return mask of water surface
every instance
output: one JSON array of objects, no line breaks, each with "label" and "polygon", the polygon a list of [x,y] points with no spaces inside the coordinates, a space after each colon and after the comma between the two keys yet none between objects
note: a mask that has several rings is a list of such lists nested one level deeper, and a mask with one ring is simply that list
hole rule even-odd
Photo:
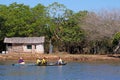
[{"label": "water surface", "polygon": [[7,64],[0,63],[0,80],[120,80],[120,65],[119,61],[118,63],[109,63],[105,62],[107,63],[95,62],[89,63],[85,62],[87,63],[79,62],[69,62],[67,65],[63,66],[13,66],[9,63],[10,64],[5,63]]}]

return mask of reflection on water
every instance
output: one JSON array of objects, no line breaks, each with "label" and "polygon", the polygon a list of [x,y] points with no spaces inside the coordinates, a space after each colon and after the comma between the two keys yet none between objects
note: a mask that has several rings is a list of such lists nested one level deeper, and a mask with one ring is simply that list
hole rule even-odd
[{"label": "reflection on water", "polygon": [[64,66],[13,66],[9,64],[1,64],[0,67],[0,80],[119,80],[120,78],[120,63],[80,63],[74,62],[76,63],[71,62]]}]

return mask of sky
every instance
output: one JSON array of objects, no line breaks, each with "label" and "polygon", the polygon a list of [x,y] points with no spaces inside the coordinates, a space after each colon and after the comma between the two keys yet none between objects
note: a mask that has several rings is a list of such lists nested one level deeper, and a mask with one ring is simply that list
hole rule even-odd
[{"label": "sky", "polygon": [[86,10],[89,11],[96,11],[105,10],[120,9],[120,0],[0,0],[0,4],[7,5],[11,4],[15,2],[19,3],[17,4],[22,4],[27,5],[31,7],[33,7],[40,3],[41,4],[45,6],[49,6],[47,5],[51,4],[55,2],[59,2],[57,3],[63,4],[69,9],[75,12]]}]

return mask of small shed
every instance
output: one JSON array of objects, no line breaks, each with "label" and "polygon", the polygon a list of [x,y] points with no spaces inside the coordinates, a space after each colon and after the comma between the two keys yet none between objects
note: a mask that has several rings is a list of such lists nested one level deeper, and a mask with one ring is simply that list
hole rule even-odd
[{"label": "small shed", "polygon": [[6,43],[6,51],[9,53],[44,53],[44,45],[45,37],[13,37],[9,38],[5,38],[4,40],[4,43]]}]

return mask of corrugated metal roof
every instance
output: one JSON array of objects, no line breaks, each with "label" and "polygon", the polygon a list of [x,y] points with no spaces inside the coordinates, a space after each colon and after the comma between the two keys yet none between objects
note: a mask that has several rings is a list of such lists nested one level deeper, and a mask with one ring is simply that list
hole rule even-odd
[{"label": "corrugated metal roof", "polygon": [[6,38],[4,39],[4,43],[44,43],[45,39],[44,41],[45,37],[12,37],[10,38]]}]

